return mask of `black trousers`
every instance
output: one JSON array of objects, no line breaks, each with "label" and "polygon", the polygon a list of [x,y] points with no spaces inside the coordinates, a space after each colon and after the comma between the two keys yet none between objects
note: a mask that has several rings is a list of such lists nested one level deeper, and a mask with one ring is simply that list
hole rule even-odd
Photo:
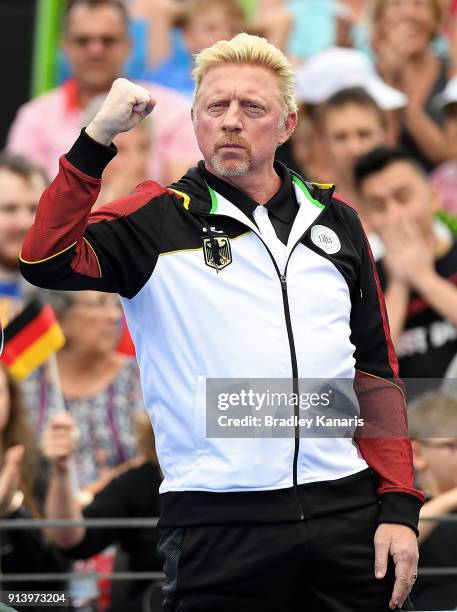
[{"label": "black trousers", "polygon": [[394,566],[390,558],[387,576],[382,580],[374,579],[374,549],[373,540],[379,508],[377,502],[362,508],[294,523],[174,528],[163,528],[160,539],[159,551],[163,557],[167,583],[164,589],[164,608],[166,612],[388,612],[394,581]]}]

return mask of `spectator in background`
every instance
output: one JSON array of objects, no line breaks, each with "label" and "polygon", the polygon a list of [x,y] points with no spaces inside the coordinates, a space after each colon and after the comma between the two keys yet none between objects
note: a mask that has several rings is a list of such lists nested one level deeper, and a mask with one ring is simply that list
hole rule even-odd
[{"label": "spectator in background", "polygon": [[298,108],[298,121],[296,129],[289,140],[276,149],[275,158],[307,180],[322,183],[328,183],[332,181],[329,171],[329,164],[327,152],[322,141],[319,125],[318,106],[305,104],[300,104]]},{"label": "spectator in background", "polygon": [[401,144],[428,169],[447,160],[451,154],[440,125],[442,119],[441,114],[432,104],[434,96],[444,88],[449,75],[449,65],[445,58],[437,56],[431,49],[431,42],[438,33],[442,22],[443,6],[441,0],[375,0],[373,10],[373,28],[372,45],[377,58],[378,70],[384,80],[405,93],[409,102],[401,114]]},{"label": "spectator in background", "polygon": [[19,272],[18,256],[25,236],[33,223],[38,202],[41,194],[48,184],[43,171],[24,157],[3,152],[0,156],[0,320],[4,327],[21,309],[23,304],[24,290],[27,284]]},{"label": "spectator in background", "polygon": [[[279,150],[280,159],[285,161],[289,167],[296,168],[310,180],[327,183],[335,183],[335,160],[331,157],[328,144],[323,140],[320,117],[320,108],[333,96],[346,89],[363,88],[383,113],[384,125],[381,130],[388,141],[393,142],[396,137],[396,127],[392,111],[405,106],[407,102],[405,95],[383,82],[377,74],[373,63],[360,51],[332,46],[311,58],[307,63],[296,70],[296,96],[306,110],[301,114],[299,124],[289,143],[285,143]],[[352,200],[347,185],[353,182],[342,167],[342,178],[338,172],[337,188],[351,201],[357,201],[352,188]]]},{"label": "spectator in background", "polygon": [[194,89],[194,82],[191,75],[193,64],[193,55],[210,46],[219,40],[228,40],[241,31],[245,30],[244,13],[238,0],[190,0],[178,14],[171,11],[164,12],[175,22],[176,30],[172,29],[173,23],[168,23],[168,45],[169,53],[156,65],[149,68],[142,76],[143,80],[157,83],[175,89],[191,99]]},{"label": "spectator in background", "polygon": [[[113,81],[122,74],[122,68],[130,49],[130,42],[127,34],[128,16],[124,3],[120,0],[73,0],[69,6],[64,27],[63,45],[71,65],[73,78],[61,86],[29,102],[20,108],[9,133],[8,148],[12,151],[26,154],[46,169],[51,179],[56,175],[58,168],[58,159],[71,145],[84,125],[85,109],[95,97],[108,91]],[[177,93],[161,86],[150,84],[148,88],[160,108],[154,119],[156,126],[156,154],[150,161],[149,174],[156,180],[166,184],[181,176],[200,156],[190,117],[190,105]]]},{"label": "spectator in background", "polygon": [[[74,498],[69,472],[69,462],[75,451],[76,437],[76,424],[68,413],[56,414],[49,423],[43,435],[43,451],[51,465],[46,501],[46,517],[52,519],[112,518],[136,518],[159,517],[159,486],[162,479],[155,452],[153,433],[147,413],[135,413],[140,454],[132,466],[122,474],[116,477],[96,495],[92,502],[82,510]],[[157,551],[158,533],[156,528],[125,529],[87,529],[80,527],[63,529],[53,528],[47,530],[48,537],[67,555],[75,559],[85,559],[101,551],[111,544],[118,543],[128,556],[130,571],[162,571],[162,564]],[[140,612],[145,609],[141,604],[148,586],[147,581],[137,581],[130,584],[128,612]]]},{"label": "spectator in background", "polygon": [[[77,423],[79,434],[76,452],[76,467],[80,487],[96,491],[117,473],[117,468],[136,455],[137,447],[132,418],[134,411],[144,408],[136,361],[114,351],[119,339],[122,312],[117,296],[86,291],[82,292],[61,292],[49,291],[46,295],[55,312],[66,339],[66,345],[56,354],[65,407]],[[47,367],[43,365],[24,381],[28,404],[36,431],[41,434],[50,418],[62,409],[56,389],[51,380]]]},{"label": "spectator in background", "polygon": [[[420,519],[457,512],[457,398],[440,392],[434,392],[426,395],[411,405],[408,411],[409,430],[413,439],[413,449],[414,465],[419,487],[425,491],[427,500],[420,513]],[[457,522],[421,521],[419,523],[419,544],[420,548],[419,567],[447,568],[457,566]],[[457,609],[457,582],[454,576],[437,575],[423,577],[420,573],[412,592],[411,598],[417,610],[446,610]]]},{"label": "spectator in background", "polygon": [[[457,155],[454,158],[442,164],[433,170],[430,176],[431,184],[440,196],[442,202],[443,208],[454,216],[457,216]],[[450,147],[457,142],[457,75],[448,82],[443,92],[436,97],[435,102],[438,108],[440,108],[443,114],[443,128],[446,139]]]},{"label": "spectator in background", "polygon": [[[385,255],[378,265],[381,283],[385,295],[392,338],[395,344],[400,368],[400,375],[404,378],[420,378],[437,379],[443,377],[452,359],[457,352],[457,289],[455,285],[457,278],[457,245],[450,233],[434,223],[434,213],[439,205],[421,166],[403,150],[386,147],[379,147],[361,158],[355,166],[355,180],[360,193],[362,210],[374,232],[381,236],[385,249]],[[429,385],[435,385],[438,381],[429,381]]]},{"label": "spectator in background", "polygon": [[[0,363],[0,519],[12,519],[38,517],[42,514],[45,490],[41,479],[43,474],[40,468],[38,452],[32,430],[28,421],[27,411],[19,387],[6,371]],[[15,573],[41,572],[44,566],[50,572],[66,571],[68,565],[54,549],[47,544],[39,530],[2,530],[0,551],[2,572],[6,574]],[[22,582],[10,582],[2,580],[2,590],[33,590],[34,584]],[[64,584],[45,582],[40,585],[45,590],[64,589]]]},{"label": "spectator in background", "polygon": [[[386,125],[386,118],[382,110],[368,93],[360,87],[341,90],[332,96],[322,107],[320,113],[320,125],[322,134],[328,153],[330,164],[329,173],[334,177],[333,181],[339,194],[360,213],[362,213],[358,203],[359,195],[354,183],[354,165],[360,157],[381,144],[385,144],[387,140]],[[361,215],[366,230],[368,221]]]}]

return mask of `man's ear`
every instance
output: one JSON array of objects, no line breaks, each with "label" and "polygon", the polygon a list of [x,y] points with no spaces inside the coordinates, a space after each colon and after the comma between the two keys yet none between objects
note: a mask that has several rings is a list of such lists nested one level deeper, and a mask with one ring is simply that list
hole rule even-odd
[{"label": "man's ear", "polygon": [[278,140],[278,145],[280,145],[287,141],[295,129],[298,121],[298,116],[297,112],[290,112],[287,116],[282,127]]}]

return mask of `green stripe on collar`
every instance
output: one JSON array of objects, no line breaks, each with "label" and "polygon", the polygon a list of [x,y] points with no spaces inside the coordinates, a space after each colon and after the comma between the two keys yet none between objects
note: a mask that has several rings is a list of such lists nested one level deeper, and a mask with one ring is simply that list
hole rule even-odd
[{"label": "green stripe on collar", "polygon": [[215,191],[205,182],[211,198],[211,205],[210,214],[215,214],[217,210],[218,206],[217,196]]},{"label": "green stripe on collar", "polygon": [[320,202],[311,196],[311,195],[305,184],[296,176],[292,174],[291,178],[294,183],[299,187],[309,201],[314,205],[321,209],[325,208],[325,206]]}]

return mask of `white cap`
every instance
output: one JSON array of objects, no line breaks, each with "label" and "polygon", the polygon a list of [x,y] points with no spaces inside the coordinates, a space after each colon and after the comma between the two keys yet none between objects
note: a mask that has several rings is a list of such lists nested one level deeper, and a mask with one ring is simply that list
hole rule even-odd
[{"label": "white cap", "polygon": [[407,105],[407,97],[400,91],[386,84],[377,73],[373,63],[361,52],[354,49],[335,47],[331,47],[313,56],[302,66],[296,70],[296,95],[297,101],[313,104],[321,104],[338,91],[351,87],[362,87],[375,101],[382,110],[394,110]]},{"label": "white cap", "polygon": [[433,105],[438,109],[442,109],[449,104],[453,103],[457,103],[457,76],[453,76],[448,82],[443,91],[436,95],[433,99]]}]

